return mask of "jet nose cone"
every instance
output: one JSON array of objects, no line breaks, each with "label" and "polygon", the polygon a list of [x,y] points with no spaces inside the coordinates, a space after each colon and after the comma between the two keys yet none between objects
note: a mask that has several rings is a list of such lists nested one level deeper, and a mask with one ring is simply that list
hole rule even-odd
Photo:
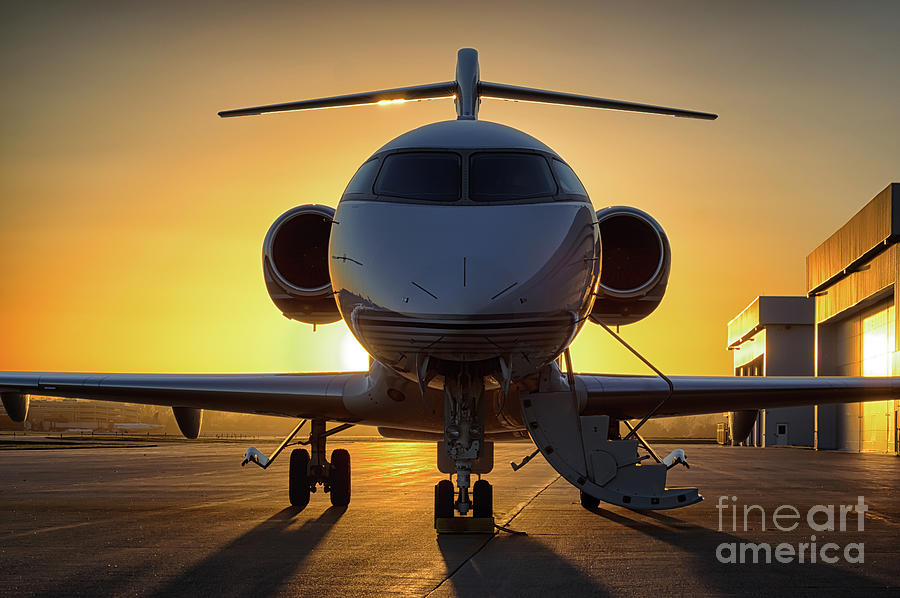
[{"label": "jet nose cone", "polygon": [[367,202],[342,202],[331,244],[333,286],[363,298],[374,307],[411,315],[422,314],[470,315],[508,313],[533,313],[565,310],[580,311],[590,292],[596,269],[597,236],[591,208],[587,204],[571,202],[492,206],[432,205]]},{"label": "jet nose cone", "polygon": [[[518,285],[522,274],[515,264],[501,255],[495,257],[482,254],[464,255],[466,248],[461,247],[428,257],[427,262],[417,262],[418,269],[410,271],[410,294],[413,305],[422,308],[430,305],[444,313],[476,314],[491,309],[491,303]],[[432,299],[431,304],[420,293]]]},{"label": "jet nose cone", "polygon": [[491,206],[410,204],[367,202],[343,202],[335,218],[340,223],[333,229],[331,245],[332,281],[343,316],[363,344],[382,361],[399,370],[414,369],[415,355],[426,354],[454,361],[480,361],[514,353],[537,365],[553,358],[565,346],[587,312],[598,271],[598,239],[593,212],[588,204],[572,202]]}]

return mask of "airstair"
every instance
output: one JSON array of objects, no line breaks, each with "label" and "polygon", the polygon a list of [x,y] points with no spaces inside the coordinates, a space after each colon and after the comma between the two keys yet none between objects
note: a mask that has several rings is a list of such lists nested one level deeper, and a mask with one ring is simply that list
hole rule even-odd
[{"label": "airstair", "polygon": [[528,431],[539,450],[554,469],[585,495],[601,501],[631,509],[644,510],[657,510],[679,508],[700,502],[702,498],[697,488],[666,488],[667,470],[678,462],[687,463],[676,455],[683,455],[683,451],[676,451],[659,463],[648,446],[649,455],[639,456],[637,447],[644,442],[638,438],[610,439],[610,418],[606,416],[580,416],[573,392],[552,392],[524,393],[520,396],[523,413]]}]

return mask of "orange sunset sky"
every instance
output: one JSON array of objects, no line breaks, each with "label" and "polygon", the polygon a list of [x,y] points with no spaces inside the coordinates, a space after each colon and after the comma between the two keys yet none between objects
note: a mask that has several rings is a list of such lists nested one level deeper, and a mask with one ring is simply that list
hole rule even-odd
[{"label": "orange sunset sky", "polygon": [[[651,317],[621,332],[665,372],[675,374],[729,374],[732,356],[725,350],[725,324],[758,294],[803,294],[805,256],[891,181],[900,181],[900,4],[893,2],[557,2],[232,2],[206,3],[36,2],[4,3],[0,20],[3,131],[0,162],[0,370],[195,372],[321,371],[356,367],[343,322],[318,329],[289,321],[270,303],[262,279],[260,251],[264,235],[275,217],[299,203],[335,204],[355,168],[382,144],[415,126],[455,117],[452,101],[438,100],[403,105],[336,109],[222,120],[217,110],[453,79],[457,48],[477,47],[485,80],[720,113],[714,122],[584,109],[484,100],[479,117],[525,130],[558,151],[580,174],[597,208],[621,203],[647,210],[665,227],[673,249],[672,273],[665,301]],[[588,325],[572,347],[575,367],[583,372],[645,372],[597,326]]]}]

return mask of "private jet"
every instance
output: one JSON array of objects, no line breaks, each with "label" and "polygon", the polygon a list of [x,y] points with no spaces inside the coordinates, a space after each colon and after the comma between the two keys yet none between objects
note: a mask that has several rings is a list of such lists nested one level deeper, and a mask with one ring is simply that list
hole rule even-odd
[{"label": "private jet", "polygon": [[[222,117],[446,98],[455,101],[456,119],[425,125],[397,137],[373,153],[352,176],[336,208],[312,204],[296,206],[273,221],[262,245],[262,270],[270,299],[287,318],[313,326],[343,321],[371,358],[368,372],[243,375],[159,375],[17,372],[0,372],[1,400],[13,420],[26,419],[29,394],[170,406],[184,437],[198,438],[204,409],[299,418],[297,426],[270,456],[248,447],[242,463],[266,468],[289,446],[289,503],[303,508],[320,485],[333,505],[347,506],[351,495],[350,454],[342,448],[326,454],[327,437],[357,424],[375,425],[386,438],[435,442],[438,470],[446,476],[434,486],[434,515],[437,532],[493,532],[493,486],[483,477],[494,469],[494,442],[532,439],[537,449],[514,469],[539,453],[578,490],[584,507],[596,507],[600,501],[632,509],[672,509],[702,501],[699,489],[666,487],[667,470],[688,460],[681,449],[661,458],[639,433],[644,423],[654,417],[733,411],[751,415],[762,408],[898,398],[897,377],[668,377],[612,330],[648,317],[663,300],[669,278],[671,250],[664,228],[639,208],[618,206],[595,210],[578,176],[559,154],[532,136],[508,126],[477,119],[482,99],[511,100],[714,120],[715,114],[481,81],[477,51],[460,49],[453,81],[224,111]],[[572,371],[569,347],[583,326],[600,325],[642,360],[654,375],[585,374]],[[308,423],[308,438],[294,440]]]}]

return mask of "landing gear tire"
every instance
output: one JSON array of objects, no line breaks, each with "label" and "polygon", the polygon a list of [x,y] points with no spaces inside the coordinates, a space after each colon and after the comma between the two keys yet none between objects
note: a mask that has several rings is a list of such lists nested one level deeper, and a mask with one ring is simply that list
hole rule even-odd
[{"label": "landing gear tire", "polygon": [[304,507],[308,505],[310,498],[310,490],[308,474],[308,467],[310,459],[310,455],[306,449],[294,449],[291,453],[290,457],[289,474],[289,497],[291,505],[297,507]]},{"label": "landing gear tire", "polygon": [[454,487],[452,481],[444,479],[440,481],[435,487],[435,491],[434,512],[435,518],[452,518],[454,515]]},{"label": "landing gear tire", "polygon": [[343,449],[335,449],[331,455],[330,490],[330,498],[332,505],[341,507],[349,505],[351,495],[350,456],[347,450]]},{"label": "landing gear tire", "polygon": [[580,500],[582,507],[591,510],[595,509],[599,506],[600,500],[588,494],[581,490],[580,495]]},{"label": "landing gear tire", "polygon": [[473,517],[493,517],[493,507],[492,503],[493,495],[491,484],[485,480],[477,480],[473,487]]}]

